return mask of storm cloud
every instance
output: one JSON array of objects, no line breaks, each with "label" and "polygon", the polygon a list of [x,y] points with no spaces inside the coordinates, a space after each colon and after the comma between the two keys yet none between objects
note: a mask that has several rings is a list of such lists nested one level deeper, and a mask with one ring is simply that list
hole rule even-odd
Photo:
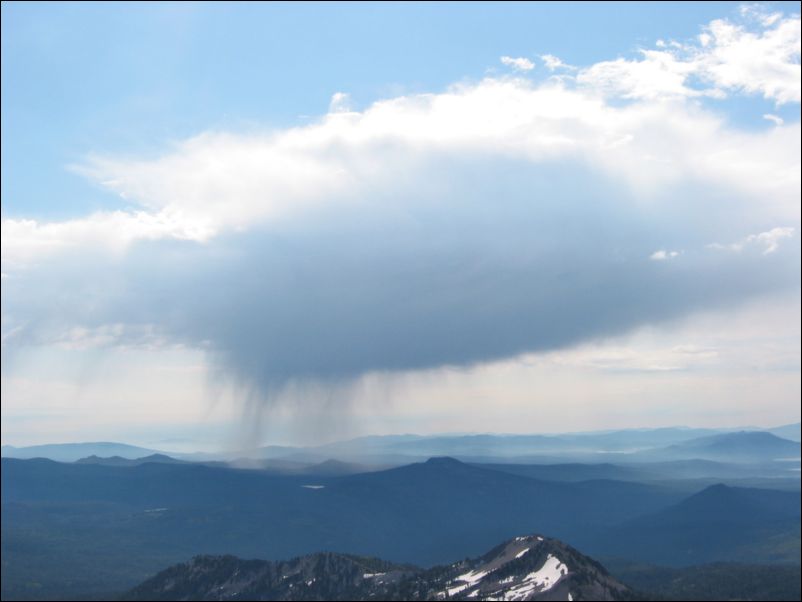
[{"label": "storm cloud", "polygon": [[[375,190],[381,204],[368,198],[310,212],[242,232],[230,232],[207,242],[170,240],[138,241],[121,254],[90,255],[77,250],[5,280],[8,313],[24,320],[24,327],[13,336],[20,342],[46,342],[53,337],[90,337],[104,331],[114,344],[150,344],[154,339],[204,348],[227,374],[268,394],[296,379],[343,380],[371,371],[399,371],[475,364],[529,352],[555,349],[704,310],[736,304],[761,294],[799,287],[798,236],[780,242],[771,254],[757,236],[737,247],[716,248],[708,241],[749,239],[743,225],[726,218],[739,212],[738,202],[711,189],[671,188],[661,192],[661,203],[643,206],[631,191],[580,164],[545,164],[477,158],[459,161],[433,158],[424,173],[413,174],[420,187]],[[713,209],[690,221],[682,206],[709,206]],[[681,250],[662,262],[651,259],[658,246]],[[719,214],[715,205],[730,202],[729,211]]]},{"label": "storm cloud", "polygon": [[[92,158],[74,168],[132,203],[132,209],[51,224],[3,219],[3,323],[5,352],[23,345],[183,345],[203,349],[222,373],[269,396],[294,381],[344,382],[367,373],[473,365],[528,353],[563,348],[706,310],[730,307],[766,294],[799,289],[799,123],[781,125],[758,131],[741,131],[689,98],[649,93],[632,100],[609,99],[608,87],[593,88],[592,70],[578,73],[576,85],[563,79],[538,83],[504,76],[456,86],[442,93],[399,97],[378,102],[361,111],[336,110],[309,126],[259,133],[209,132],[179,143],[153,159]],[[657,68],[647,54],[634,71]],[[778,102],[795,102],[791,92],[777,97]]]}]

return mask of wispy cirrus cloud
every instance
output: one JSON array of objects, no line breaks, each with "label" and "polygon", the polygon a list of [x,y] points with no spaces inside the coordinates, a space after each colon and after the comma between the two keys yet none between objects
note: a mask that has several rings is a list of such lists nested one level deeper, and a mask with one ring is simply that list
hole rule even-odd
[{"label": "wispy cirrus cloud", "polygon": [[715,249],[734,251],[739,252],[751,248],[757,248],[761,249],[762,254],[767,255],[777,251],[783,239],[792,238],[795,233],[795,228],[791,227],[776,227],[768,231],[749,235],[737,242],[728,244],[712,243],[707,247]]},{"label": "wispy cirrus cloud", "polygon": [[564,63],[560,58],[554,55],[550,54],[544,54],[539,57],[543,60],[544,64],[549,71],[564,70],[572,71],[573,70],[577,70],[575,66]]},{"label": "wispy cirrus cloud", "polygon": [[508,56],[502,56],[500,59],[501,63],[518,71],[531,71],[536,66],[531,60],[524,57],[518,57],[516,58]]}]

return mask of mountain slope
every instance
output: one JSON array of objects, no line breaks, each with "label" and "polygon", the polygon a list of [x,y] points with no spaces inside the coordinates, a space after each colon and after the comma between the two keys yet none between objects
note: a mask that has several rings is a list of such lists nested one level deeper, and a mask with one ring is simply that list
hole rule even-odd
[{"label": "mountain slope", "polygon": [[802,423],[795,423],[793,424],[789,424],[768,429],[769,432],[779,437],[790,440],[799,442],[802,438]]},{"label": "mountain slope", "polygon": [[656,599],[705,601],[746,600],[799,601],[802,597],[800,565],[773,565],[729,563],[717,563],[678,568],[615,562],[604,563],[615,577],[642,592],[653,592]]},{"label": "mountain slope", "polygon": [[275,562],[238,559],[232,556],[217,557],[200,556],[187,563],[169,568],[132,590],[124,599],[133,600],[441,600],[445,599],[496,600],[635,600],[632,591],[610,576],[601,565],[559,541],[533,535],[507,541],[481,557],[427,570],[356,556],[328,553],[313,554],[288,561]]},{"label": "mountain slope", "polygon": [[602,556],[628,558],[670,566],[680,566],[706,562],[712,560],[746,562],[780,562],[799,563],[800,545],[800,492],[767,490],[714,485],[664,510],[628,521],[609,530],[600,541],[587,547],[590,552]]}]

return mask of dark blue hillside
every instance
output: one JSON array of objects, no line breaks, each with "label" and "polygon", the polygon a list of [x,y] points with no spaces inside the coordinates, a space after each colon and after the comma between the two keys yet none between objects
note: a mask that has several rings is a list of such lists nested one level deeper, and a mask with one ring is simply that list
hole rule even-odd
[{"label": "dark blue hillside", "polygon": [[800,547],[800,493],[796,491],[782,491],[714,485],[664,510],[628,521],[618,527],[608,530],[603,537],[587,548],[607,556],[637,559],[642,562],[678,566],[712,561],[769,562],[788,562],[799,563]]},{"label": "dark blue hillside", "polygon": [[[746,540],[752,544],[756,561],[778,556],[774,536],[784,537],[795,526],[798,558],[799,493],[712,487],[689,498],[680,490],[639,483],[600,479],[578,482],[553,482],[470,465],[448,458],[434,458],[429,461],[388,470],[344,476],[294,475],[184,463],[149,463],[133,466],[58,463],[43,459],[2,461],[2,519],[4,572],[37,580],[35,568],[48,562],[59,570],[49,576],[54,585],[81,581],[127,586],[143,579],[147,573],[198,554],[235,554],[242,557],[278,559],[325,551],[377,556],[391,561],[427,565],[446,563],[480,553],[500,541],[522,533],[543,532],[600,556],[614,556],[642,560],[672,554],[693,562],[727,560]],[[727,539],[733,524],[744,534],[739,540]]]}]

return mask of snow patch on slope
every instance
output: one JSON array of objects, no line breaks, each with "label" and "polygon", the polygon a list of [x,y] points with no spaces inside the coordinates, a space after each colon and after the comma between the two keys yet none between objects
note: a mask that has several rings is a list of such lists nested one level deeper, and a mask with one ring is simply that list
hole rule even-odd
[{"label": "snow patch on slope", "polygon": [[505,592],[501,598],[486,598],[490,600],[519,601],[524,600],[530,595],[535,592],[539,593],[551,589],[562,577],[568,573],[568,567],[552,554],[549,554],[543,566],[538,570],[528,574],[521,583]]}]

